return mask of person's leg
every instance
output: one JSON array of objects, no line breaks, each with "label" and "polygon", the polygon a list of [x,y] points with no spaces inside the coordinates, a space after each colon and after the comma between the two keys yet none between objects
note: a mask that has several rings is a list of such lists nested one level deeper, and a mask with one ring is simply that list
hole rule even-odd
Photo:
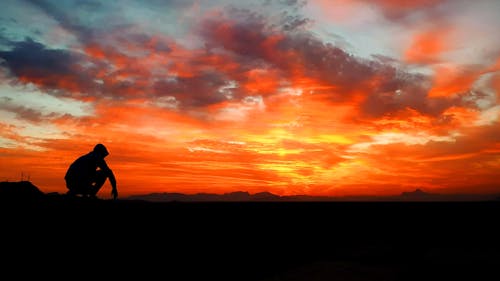
[{"label": "person's leg", "polygon": [[70,196],[77,196],[77,194],[81,194],[81,190],[80,186],[77,181],[66,180],[66,186],[68,190],[66,194]]},{"label": "person's leg", "polygon": [[99,170],[97,172],[96,170],[94,181],[91,190],[90,195],[95,197],[98,192],[104,184],[107,178],[107,176],[103,171]]}]

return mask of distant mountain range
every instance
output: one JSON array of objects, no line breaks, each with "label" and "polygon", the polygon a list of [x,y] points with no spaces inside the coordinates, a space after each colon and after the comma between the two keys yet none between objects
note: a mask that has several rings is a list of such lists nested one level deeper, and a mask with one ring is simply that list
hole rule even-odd
[{"label": "distant mountain range", "polygon": [[[243,202],[247,201],[252,202],[328,202],[332,201],[337,202],[374,201],[478,201],[493,201],[500,200],[500,194],[487,194],[483,195],[469,194],[443,194],[423,192],[420,188],[410,192],[403,192],[399,195],[389,196],[346,196],[342,197],[326,196],[293,195],[289,196],[281,196],[267,192],[263,192],[251,194],[247,192],[241,191],[221,194],[205,193],[188,194],[163,192],[164,193],[152,193],[140,195],[133,195],[125,197],[121,197],[122,200],[136,200],[154,202]],[[22,181],[18,182],[0,182],[0,200],[15,199],[24,199],[29,200],[38,199],[49,196],[53,197],[61,194],[53,193],[45,194],[37,187],[28,181]]]},{"label": "distant mountain range", "polygon": [[500,200],[500,195],[496,194],[483,195],[467,194],[441,194],[425,192],[417,188],[415,191],[407,192],[403,192],[399,195],[389,196],[345,196],[341,197],[327,196],[317,196],[301,195],[281,196],[267,192],[263,192],[252,194],[242,191],[221,194],[203,193],[192,194],[174,193],[153,193],[142,195],[135,195],[127,197],[124,199],[137,200],[141,200],[159,202],[170,202],[174,201],[183,202],[202,202],[219,201],[228,202],[251,201],[292,202],[296,201],[301,202],[317,202],[340,201],[350,202],[357,201],[483,201]]}]

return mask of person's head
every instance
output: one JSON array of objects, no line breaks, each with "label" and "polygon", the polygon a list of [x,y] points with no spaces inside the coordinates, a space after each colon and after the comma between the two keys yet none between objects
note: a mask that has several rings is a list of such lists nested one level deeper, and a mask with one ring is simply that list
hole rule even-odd
[{"label": "person's head", "polygon": [[110,154],[109,153],[104,145],[99,143],[100,144],[95,145],[93,152],[97,154],[98,155],[103,158]]}]

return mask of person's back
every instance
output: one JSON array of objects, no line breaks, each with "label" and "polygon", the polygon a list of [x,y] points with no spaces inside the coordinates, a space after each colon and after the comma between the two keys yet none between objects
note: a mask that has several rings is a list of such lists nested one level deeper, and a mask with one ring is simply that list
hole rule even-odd
[{"label": "person's back", "polygon": [[113,172],[108,166],[104,159],[109,154],[106,148],[101,144],[97,144],[92,151],[76,159],[69,167],[65,175],[66,185],[68,189],[68,194],[73,195],[82,194],[80,195],[95,197],[100,188],[102,187],[106,179],[109,178],[112,188],[112,194],[115,200],[117,196],[116,181]]},{"label": "person's back", "polygon": [[67,180],[75,180],[82,181],[89,180],[98,167],[97,163],[98,159],[93,153],[94,152],[90,152],[80,157],[71,164],[66,173],[65,178]]}]

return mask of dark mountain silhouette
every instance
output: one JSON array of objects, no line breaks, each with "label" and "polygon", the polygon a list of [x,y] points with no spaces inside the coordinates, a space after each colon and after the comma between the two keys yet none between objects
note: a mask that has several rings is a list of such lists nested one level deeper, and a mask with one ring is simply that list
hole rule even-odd
[{"label": "dark mountain silhouette", "polygon": [[0,200],[5,199],[14,199],[27,200],[40,199],[45,195],[39,188],[34,185],[29,181],[20,181],[18,182],[0,182]]},{"label": "dark mountain silhouette", "polygon": [[285,199],[280,196],[270,193],[266,192],[262,192],[254,194],[251,194],[247,192],[237,191],[239,192],[234,192],[222,194],[202,193],[193,194],[173,193],[153,193],[142,195],[133,195],[126,198],[126,199],[131,200],[144,200],[156,202],[182,201],[186,201],[190,202],[193,201],[200,202],[223,201],[229,202],[250,201],[279,201]]},{"label": "dark mountain silhouette", "polygon": [[426,198],[430,196],[432,196],[435,194],[432,194],[425,192],[420,189],[416,189],[415,191],[411,192],[402,192],[401,196],[411,198]]},{"label": "dark mountain silhouette", "polygon": [[486,201],[497,200],[498,194],[450,194],[432,193],[426,192],[420,189],[417,189],[411,192],[402,192],[400,196],[403,201]]},{"label": "dark mountain silhouette", "polygon": [[263,192],[252,194],[242,191],[221,194],[205,193],[188,194],[163,192],[164,193],[153,193],[141,195],[134,195],[124,198],[130,200],[144,200],[154,202],[170,202],[174,201],[185,202],[216,202],[220,201],[225,202],[254,201],[287,202],[343,202],[386,201],[478,201],[485,201],[498,200],[498,194],[492,194],[479,195],[471,194],[442,194],[426,192],[420,189],[408,192],[403,192],[399,195],[387,196],[344,196],[340,197],[330,196],[319,196],[299,195],[281,196],[267,192]]}]

